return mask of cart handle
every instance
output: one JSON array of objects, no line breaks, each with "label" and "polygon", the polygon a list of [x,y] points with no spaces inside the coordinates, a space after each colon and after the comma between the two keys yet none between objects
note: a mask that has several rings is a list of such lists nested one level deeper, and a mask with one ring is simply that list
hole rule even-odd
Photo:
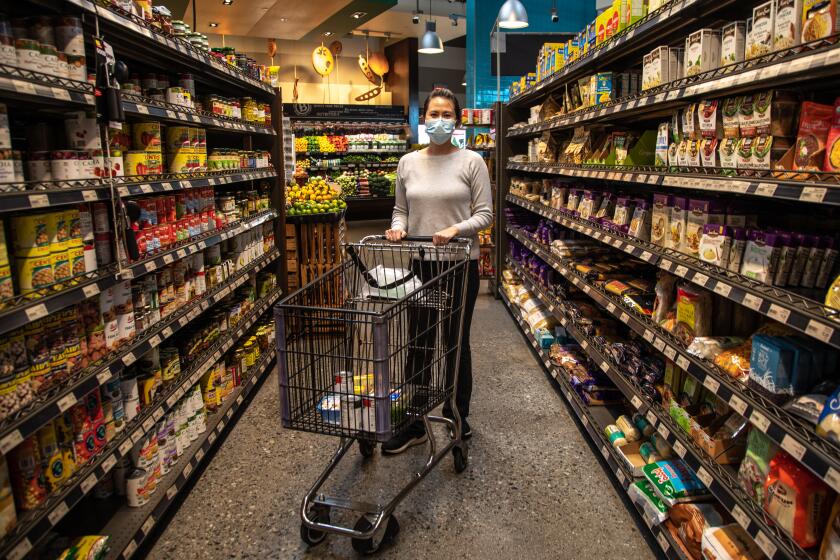
[{"label": "cart handle", "polygon": [[[408,235],[402,239],[402,241],[422,243],[433,243],[433,236],[426,236]],[[369,235],[361,239],[359,242],[363,244],[369,241],[387,241],[387,236],[379,234],[377,235]],[[452,237],[450,242],[465,244],[471,243],[470,239],[462,237]]]}]

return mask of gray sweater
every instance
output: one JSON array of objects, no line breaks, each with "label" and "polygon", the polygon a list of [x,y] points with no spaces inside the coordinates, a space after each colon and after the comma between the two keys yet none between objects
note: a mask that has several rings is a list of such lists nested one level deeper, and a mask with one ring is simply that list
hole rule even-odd
[{"label": "gray sweater", "polygon": [[430,236],[453,225],[457,228],[460,236],[472,238],[471,259],[479,258],[478,231],[486,228],[492,223],[493,217],[491,186],[487,165],[478,153],[463,149],[446,155],[429,155],[425,149],[407,154],[400,159],[397,170],[394,208],[392,218],[391,229],[404,229],[409,235]]}]

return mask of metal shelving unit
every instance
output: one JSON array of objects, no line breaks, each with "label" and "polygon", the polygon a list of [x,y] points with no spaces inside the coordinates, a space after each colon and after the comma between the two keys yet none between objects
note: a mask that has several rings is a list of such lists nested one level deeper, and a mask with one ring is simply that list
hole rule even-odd
[{"label": "metal shelving unit", "polygon": [[[74,12],[82,15],[86,49],[90,53],[93,33],[97,28],[120,60],[160,69],[165,62],[168,72],[191,73],[200,92],[252,97],[272,105],[271,127],[207,113],[124,93],[123,108],[130,120],[151,120],[201,127],[213,131],[210,147],[271,151],[272,164],[266,168],[90,179],[75,181],[0,183],[0,214],[19,213],[100,201],[109,202],[109,224],[115,240],[114,263],[64,282],[63,289],[46,289],[10,300],[0,312],[0,334],[5,334],[97,295],[124,280],[140,278],[267,223],[276,223],[275,232],[282,232],[284,169],[278,145],[281,141],[282,105],[277,91],[205,51],[198,50],[183,39],[163,34],[149,23],[102,0],[56,0],[46,3],[39,0],[24,0],[49,14]],[[284,245],[279,242],[245,266],[229,269],[223,282],[181,306],[103,358],[35,396],[34,400],[0,422],[0,450],[4,455],[101,386],[116,377],[150,351],[177,336],[182,329],[193,327],[260,271],[274,270],[280,286],[255,302],[239,322],[191,361],[174,381],[159,388],[154,400],[56,489],[36,509],[18,513],[16,526],[0,541],[0,557],[15,560],[33,555],[42,541],[122,459],[129,456],[134,446],[219,359],[279,300],[284,288]],[[133,261],[122,257],[123,231],[113,214],[130,197],[175,194],[198,188],[254,185],[253,181],[272,181],[271,208],[247,215],[223,227],[200,234]],[[62,114],[76,109],[100,109],[93,85],[0,65],[0,101],[8,102],[10,116],[25,122],[32,119],[60,119]],[[208,431],[189,450],[178,466],[179,478],[153,496],[156,504],[170,503],[189,475],[188,463],[196,467],[236,412],[247,404],[246,398],[270,368],[275,353],[272,349],[243,379],[243,384],[225,401],[221,410],[208,416]],[[104,530],[129,531],[131,516],[121,512]],[[148,519],[133,528],[131,538],[149,529]],[[112,534],[112,554],[123,552],[129,540],[115,552],[113,543],[123,537]],[[102,146],[109,145],[106,132]]]}]

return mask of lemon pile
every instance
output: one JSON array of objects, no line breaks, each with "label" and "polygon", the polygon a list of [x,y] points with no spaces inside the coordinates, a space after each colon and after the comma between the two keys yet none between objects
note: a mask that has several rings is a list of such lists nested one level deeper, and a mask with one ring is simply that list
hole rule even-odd
[{"label": "lemon pile", "polygon": [[313,177],[304,186],[300,187],[296,184],[287,186],[286,192],[287,210],[288,216],[337,213],[346,208],[346,204],[322,177]]}]

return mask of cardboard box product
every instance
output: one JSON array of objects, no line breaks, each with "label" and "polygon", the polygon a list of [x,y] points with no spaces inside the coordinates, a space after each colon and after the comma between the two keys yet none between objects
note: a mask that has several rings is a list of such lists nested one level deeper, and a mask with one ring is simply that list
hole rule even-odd
[{"label": "cardboard box product", "polygon": [[642,90],[652,89],[670,81],[669,70],[669,48],[666,46],[662,46],[655,49],[645,57],[645,64],[643,67],[643,81]]},{"label": "cardboard box product", "polygon": [[643,0],[618,0],[620,4],[619,7],[619,26],[618,31],[621,31],[630,25],[631,25],[643,18],[647,15],[647,3]]},{"label": "cardboard box product", "polygon": [[799,44],[801,40],[802,6],[803,4],[802,0],[777,0],[774,25],[773,40],[773,46],[774,50],[784,50],[795,46]]},{"label": "cardboard box product", "polygon": [[751,26],[748,21],[748,30],[745,47],[745,59],[750,59],[759,57],[768,54],[774,50],[773,41],[776,0],[770,0],[753,8],[753,15],[751,19]]},{"label": "cardboard box product", "polygon": [[814,41],[831,35],[837,33],[840,16],[840,2],[837,0],[803,0],[802,9],[802,43]]},{"label": "cardboard box product", "polygon": [[688,77],[703,73],[717,68],[720,61],[720,32],[709,28],[705,28],[692,33],[686,38],[684,58],[684,68],[685,76]]},{"label": "cardboard box product", "polygon": [[724,66],[740,62],[744,60],[746,33],[746,21],[735,21],[723,27],[721,33],[721,49],[720,66]]},{"label": "cardboard box product", "polygon": [[684,77],[684,49],[671,47],[669,50],[669,64],[668,81],[671,82],[679,80]]}]

